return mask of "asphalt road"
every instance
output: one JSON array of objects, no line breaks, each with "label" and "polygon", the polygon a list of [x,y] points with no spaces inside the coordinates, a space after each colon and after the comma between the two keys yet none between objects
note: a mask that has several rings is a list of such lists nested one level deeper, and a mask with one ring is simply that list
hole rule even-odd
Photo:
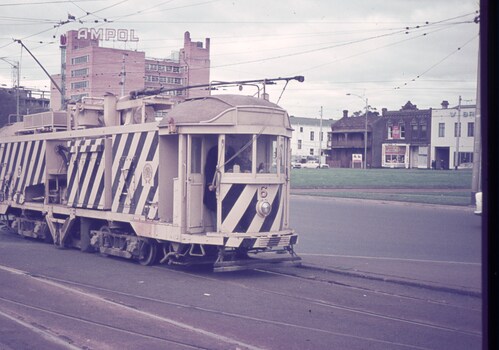
[{"label": "asphalt road", "polygon": [[[287,267],[240,272],[214,274],[208,269],[176,269],[164,266],[144,267],[132,262],[69,250],[57,249],[49,245],[0,232],[0,348],[5,349],[135,349],[139,348],[158,349],[480,349],[482,337],[481,324],[481,299],[479,295],[450,290],[350,274],[337,273],[321,265],[319,249],[327,256],[375,256],[379,258],[387,252],[397,259],[407,257],[433,259],[432,251],[437,249],[419,248],[409,256],[410,236],[396,226],[398,234],[387,229],[372,229],[368,234],[351,237],[365,241],[348,245],[348,234],[374,224],[362,223],[355,205],[348,201],[330,201],[325,206],[329,214],[313,225],[314,230],[303,231],[299,251],[303,252],[304,268]],[[303,221],[314,219],[319,209],[305,198],[293,201],[294,210],[299,210],[300,203],[311,209],[309,214],[302,208]],[[399,255],[381,245],[387,238],[377,239],[371,235],[384,233],[390,237],[402,237],[402,243],[389,245],[395,249],[404,249]],[[445,255],[446,259],[456,259],[461,248],[453,242]],[[367,204],[365,218],[374,218],[376,209]],[[381,206],[380,213],[398,213],[397,209]],[[431,245],[435,232],[424,236],[427,246]],[[477,258],[471,253],[461,260],[474,262]],[[328,226],[330,232],[327,241],[324,235]],[[409,226],[420,224],[420,220],[413,220]],[[355,221],[353,226],[338,221]],[[376,242],[372,253],[368,247]],[[446,239],[437,237],[436,244]]]},{"label": "asphalt road", "polygon": [[374,257],[481,263],[481,217],[473,214],[473,208],[360,200],[355,200],[301,196],[293,196],[290,209],[291,225],[300,235],[298,252],[306,253]]}]

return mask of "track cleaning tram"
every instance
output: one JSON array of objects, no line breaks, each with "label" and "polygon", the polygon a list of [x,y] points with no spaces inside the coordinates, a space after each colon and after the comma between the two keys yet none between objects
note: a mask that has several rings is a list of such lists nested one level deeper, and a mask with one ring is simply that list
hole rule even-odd
[{"label": "track cleaning tram", "polygon": [[[88,98],[69,106],[67,112],[47,112],[25,116],[24,121],[0,129],[0,213],[3,224],[20,235],[52,242],[59,247],[75,247],[85,251],[133,259],[144,265],[160,262],[176,265],[213,264],[215,271],[229,271],[282,263],[300,264],[300,259],[293,250],[299,236],[289,227],[290,167],[290,139],[292,130],[287,112],[277,105],[261,98],[237,95],[218,95],[188,100],[176,105],[163,95],[132,95],[121,99],[109,94],[103,98]],[[155,119],[156,111],[168,111],[160,122]]]}]

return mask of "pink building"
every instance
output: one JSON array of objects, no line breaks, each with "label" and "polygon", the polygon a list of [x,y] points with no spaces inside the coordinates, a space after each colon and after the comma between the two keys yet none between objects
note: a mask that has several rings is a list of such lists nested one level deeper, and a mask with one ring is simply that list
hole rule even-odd
[{"label": "pink building", "polygon": [[[210,40],[206,39],[204,47],[202,42],[192,42],[188,31],[184,36],[184,47],[169,58],[147,58],[144,52],[101,47],[99,45],[99,40],[91,35],[78,37],[78,31],[70,31],[61,39],[61,43],[65,43],[65,59],[61,59],[65,64],[65,83],[62,84],[61,74],[55,75],[54,79],[62,89],[64,84],[65,95],[67,100],[77,100],[85,96],[102,97],[108,92],[118,96],[128,95],[130,91],[148,88],[154,89],[162,87],[169,89],[190,85],[208,84],[210,67]],[[175,100],[180,101],[186,98],[205,96],[210,94],[209,90],[204,89],[168,91],[164,94],[175,95]],[[52,85],[51,90],[51,109],[56,110],[61,109],[61,93]]]}]

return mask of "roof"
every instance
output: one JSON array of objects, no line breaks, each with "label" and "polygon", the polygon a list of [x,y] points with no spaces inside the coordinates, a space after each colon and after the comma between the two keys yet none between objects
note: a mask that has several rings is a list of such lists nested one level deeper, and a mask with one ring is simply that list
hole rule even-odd
[{"label": "roof", "polygon": [[197,123],[209,121],[224,112],[237,106],[251,106],[283,109],[275,104],[266,100],[250,96],[236,95],[214,95],[205,97],[187,100],[173,107],[168,113],[167,117],[162,120],[158,126],[163,127],[168,126],[170,118],[173,118],[176,124],[189,123]]},{"label": "roof", "polygon": [[[289,116],[291,125],[295,126],[296,125],[303,125],[320,126],[320,119],[314,118],[301,117]],[[335,123],[336,121],[337,120],[329,119],[322,119],[323,126],[328,124],[329,123],[330,125]]]},{"label": "roof", "polygon": [[[365,125],[366,121],[365,116],[354,116],[350,117],[344,117],[339,120],[333,124],[332,129],[333,132],[346,131],[361,130],[365,130]],[[369,115],[367,121],[369,126],[370,126],[383,117],[376,115]]]}]

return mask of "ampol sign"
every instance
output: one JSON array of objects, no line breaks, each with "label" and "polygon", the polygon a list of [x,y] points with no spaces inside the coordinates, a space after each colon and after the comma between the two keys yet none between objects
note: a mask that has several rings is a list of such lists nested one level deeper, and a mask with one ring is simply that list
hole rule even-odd
[{"label": "ampol sign", "polygon": [[136,42],[140,40],[135,36],[135,31],[132,29],[129,30],[125,29],[99,28],[100,29],[90,28],[79,28],[77,35],[77,39],[95,39],[108,41],[110,40],[125,41],[129,41]]}]

